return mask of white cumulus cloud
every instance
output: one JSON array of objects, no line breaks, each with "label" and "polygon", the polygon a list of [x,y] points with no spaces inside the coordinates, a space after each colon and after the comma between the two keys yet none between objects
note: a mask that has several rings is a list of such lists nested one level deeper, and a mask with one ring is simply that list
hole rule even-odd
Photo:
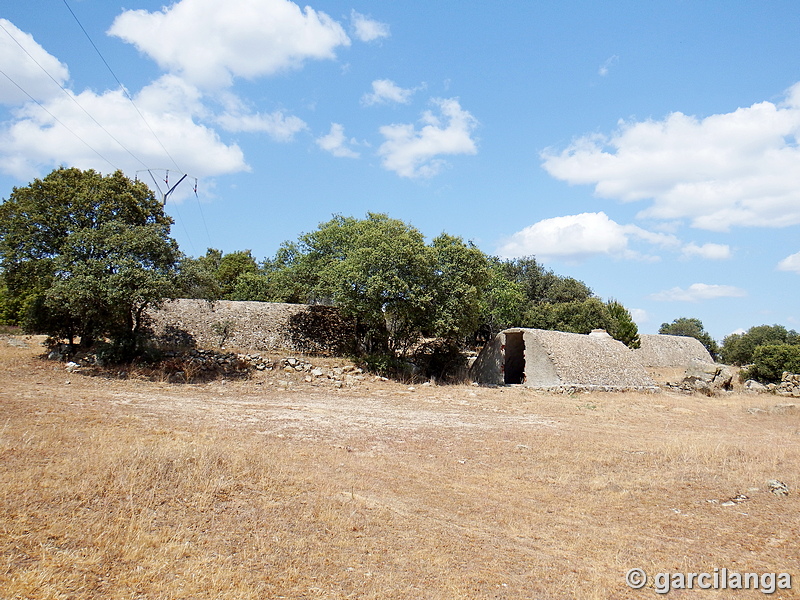
[{"label": "white cumulus cloud", "polygon": [[574,184],[594,184],[596,195],[625,202],[649,201],[649,205],[638,216],[666,220],[689,220],[694,227],[723,232],[734,226],[781,227],[800,224],[800,82],[788,90],[782,103],[763,102],[728,113],[712,115],[702,119],[676,112],[661,120],[621,122],[619,130],[608,136],[590,135],[581,137],[560,153],[549,149],[542,154],[543,167],[555,178]]},{"label": "white cumulus cloud", "polygon": [[699,246],[693,242],[686,245],[682,248],[682,253],[685,258],[698,257],[710,260],[723,260],[731,258],[732,254],[730,247],[722,244],[708,243]]},{"label": "white cumulus cloud", "polygon": [[0,134],[0,170],[24,180],[63,163],[85,169],[93,168],[106,173],[119,167],[132,177],[136,170],[172,164],[169,155],[186,171],[198,177],[203,177],[248,170],[242,151],[236,144],[224,144],[214,130],[201,123],[208,114],[202,103],[199,90],[168,74],[144,88],[134,98],[135,108],[121,90],[107,91],[101,94],[86,90],[69,98],[64,93],[42,104],[47,110],[31,102],[17,109],[15,119],[6,123]]},{"label": "white cumulus cloud", "polygon": [[390,36],[390,30],[388,25],[374,20],[352,9],[351,16],[351,23],[354,31],[354,35],[361,41],[366,42],[374,41],[378,39],[385,38]]},{"label": "white cumulus cloud", "polygon": [[800,275],[800,251],[787,257],[782,260],[778,265],[777,270],[794,272]]},{"label": "white cumulus cloud", "polygon": [[743,297],[747,295],[746,291],[735,286],[698,283],[694,283],[685,289],[679,287],[675,287],[651,295],[650,298],[659,301],[670,301],[693,302],[723,298],[729,298]]},{"label": "white cumulus cloud", "polygon": [[134,45],[168,71],[179,75],[195,85],[205,88],[221,88],[231,85],[234,77],[254,78],[301,66],[308,59],[334,59],[337,47],[350,45],[350,40],[341,25],[326,14],[307,6],[303,9],[288,0],[181,0],[159,11],[127,10],[115,19],[108,33]]},{"label": "white cumulus cloud", "polygon": [[38,101],[43,101],[64,94],[59,87],[65,85],[69,78],[69,72],[67,67],[38,44],[31,35],[20,30],[8,20],[0,18],[0,70],[6,75],[0,79],[0,104],[16,105],[28,101],[31,97]]},{"label": "white cumulus cloud", "polygon": [[380,79],[372,82],[372,92],[364,94],[361,100],[362,104],[367,105],[394,103],[407,104],[416,90],[416,88],[401,88],[394,81],[387,79]]},{"label": "white cumulus cloud", "polygon": [[622,225],[612,220],[603,212],[563,216],[542,220],[514,234],[499,247],[498,254],[504,258],[508,258],[532,255],[545,262],[557,259],[573,262],[581,261],[594,256],[603,255],[617,258],[654,260],[656,257],[641,253],[629,247],[632,241],[641,241],[649,244],[667,248],[679,245],[677,238],[670,234],[650,232],[635,225]]},{"label": "white cumulus cloud", "polygon": [[382,157],[383,167],[403,177],[415,178],[435,176],[446,163],[440,156],[468,154],[477,154],[477,146],[472,136],[478,122],[469,112],[463,109],[456,98],[431,100],[439,109],[439,115],[435,115],[432,111],[426,111],[421,120],[423,126],[418,130],[414,124],[394,124],[381,127],[379,131],[386,140],[379,148],[378,154]]},{"label": "white cumulus cloud", "polygon": [[344,134],[344,126],[338,123],[332,123],[331,128],[329,133],[316,139],[316,142],[319,147],[337,157],[356,158],[360,156],[358,152],[350,148],[348,144],[356,143],[352,140],[348,141]]},{"label": "white cumulus cloud", "polygon": [[226,130],[230,132],[248,132],[255,133],[259,132],[266,133],[275,141],[286,142],[293,140],[296,134],[307,129],[307,124],[301,119],[292,115],[286,115],[279,110],[268,114],[258,113],[224,113],[216,117],[216,121]]}]

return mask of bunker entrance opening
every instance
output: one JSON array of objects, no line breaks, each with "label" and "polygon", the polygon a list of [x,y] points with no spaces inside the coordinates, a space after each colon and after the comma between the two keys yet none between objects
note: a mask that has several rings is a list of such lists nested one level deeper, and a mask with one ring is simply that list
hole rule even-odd
[{"label": "bunker entrance opening", "polygon": [[522,332],[510,332],[505,334],[505,351],[504,374],[504,383],[509,384],[522,384],[525,379],[525,349],[523,336]]}]

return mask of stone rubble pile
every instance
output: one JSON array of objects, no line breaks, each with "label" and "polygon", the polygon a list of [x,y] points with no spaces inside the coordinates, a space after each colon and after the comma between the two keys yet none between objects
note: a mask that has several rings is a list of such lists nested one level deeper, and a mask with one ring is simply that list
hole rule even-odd
[{"label": "stone rubble pile", "polygon": [[678,382],[670,382],[666,384],[667,389],[689,393],[699,392],[711,396],[724,391],[730,391],[733,387],[733,380],[737,373],[734,368],[724,365],[699,361],[693,361],[686,370],[684,378]]},{"label": "stone rubble pile", "polygon": [[[278,359],[272,359],[257,353],[227,353],[204,349],[193,349],[185,355],[177,353],[168,353],[167,358],[182,359],[197,366],[200,371],[207,374],[214,373],[228,374],[232,373],[245,374],[250,370],[280,372],[286,375],[295,374],[303,374],[305,382],[320,381],[329,381],[334,383],[337,388],[346,385],[354,385],[360,381],[364,381],[367,377],[362,369],[353,365],[347,365],[332,367],[326,365],[316,366],[311,362],[305,359],[294,357],[286,357]],[[385,377],[376,377],[375,380],[388,381]]]},{"label": "stone rubble pile", "polygon": [[[192,349],[185,352],[165,352],[161,365],[173,374],[175,381],[188,381],[198,376],[205,377],[223,376],[236,377],[244,377],[253,372],[273,372],[287,380],[302,375],[305,382],[330,382],[336,387],[353,386],[369,377],[362,369],[349,363],[341,366],[316,365],[304,358],[288,357],[273,359],[257,353],[246,353],[224,352],[207,349]],[[71,373],[84,372],[87,367],[94,367],[97,363],[94,355],[87,355],[68,362],[64,366],[65,370]],[[370,380],[379,381],[389,381],[386,377],[369,375]],[[61,353],[51,353],[50,360],[63,360]],[[289,380],[281,382],[288,385]]]},{"label": "stone rubble pile", "polygon": [[800,374],[787,372],[783,372],[780,384],[772,383],[765,385],[753,380],[747,380],[744,385],[745,389],[752,392],[761,393],[772,393],[776,395],[787,397],[800,397]]},{"label": "stone rubble pile", "polygon": [[767,389],[772,391],[776,394],[781,396],[800,397],[800,374],[795,373],[783,372],[781,382],[779,385],[771,384],[767,386]]}]

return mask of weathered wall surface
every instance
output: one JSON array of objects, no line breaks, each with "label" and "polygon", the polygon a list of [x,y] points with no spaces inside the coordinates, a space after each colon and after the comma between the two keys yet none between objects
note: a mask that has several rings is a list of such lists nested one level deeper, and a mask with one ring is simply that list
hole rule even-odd
[{"label": "weathered wall surface", "polygon": [[700,341],[693,337],[658,334],[640,334],[641,348],[631,351],[638,363],[649,368],[687,368],[694,360],[706,363],[714,363],[713,359],[705,347]]},{"label": "weathered wall surface", "polygon": [[504,352],[505,334],[501,332],[492,340],[485,345],[470,368],[469,375],[472,380],[481,383],[491,385],[502,385],[504,382],[504,367],[505,357]]},{"label": "weathered wall surface", "polygon": [[557,375],[561,385],[575,386],[586,389],[649,389],[657,386],[640,364],[633,359],[628,348],[620,342],[608,336],[584,335],[554,331],[528,330],[526,334],[526,347],[546,353],[552,362],[553,373]]},{"label": "weathered wall surface", "polygon": [[162,308],[150,313],[155,334],[168,342],[211,348],[224,347],[263,351],[286,350],[315,353],[335,353],[343,351],[350,339],[352,328],[336,309],[330,307],[280,303],[178,299],[165,304]]}]

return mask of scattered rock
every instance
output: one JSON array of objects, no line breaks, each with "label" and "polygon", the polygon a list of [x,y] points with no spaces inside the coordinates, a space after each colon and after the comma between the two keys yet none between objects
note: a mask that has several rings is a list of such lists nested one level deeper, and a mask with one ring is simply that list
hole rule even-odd
[{"label": "scattered rock", "polygon": [[690,393],[699,392],[709,396],[712,396],[724,391],[729,391],[733,389],[733,381],[737,373],[736,369],[725,365],[700,361],[693,361],[686,370],[683,380],[677,383],[668,383],[666,387],[677,390]]},{"label": "scattered rock", "polygon": [[756,381],[751,379],[746,381],[744,385],[745,390],[756,393],[764,393],[768,391],[766,386]]},{"label": "scattered rock", "polygon": [[786,483],[778,480],[768,480],[767,483],[768,490],[772,493],[778,496],[788,496],[789,492],[789,489]]}]

